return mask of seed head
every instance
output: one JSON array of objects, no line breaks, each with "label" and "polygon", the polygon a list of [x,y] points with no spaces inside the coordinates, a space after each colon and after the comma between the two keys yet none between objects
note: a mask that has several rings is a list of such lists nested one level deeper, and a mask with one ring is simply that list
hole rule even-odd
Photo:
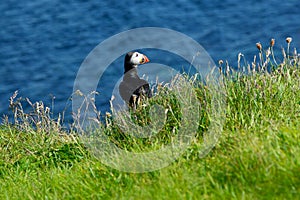
[{"label": "seed head", "polygon": [[50,108],[48,107],[45,108],[45,113],[48,114],[50,113]]},{"label": "seed head", "polygon": [[107,112],[106,113],[106,117],[110,118],[112,116],[111,113]]},{"label": "seed head", "polygon": [[273,47],[275,43],[275,39],[273,37],[270,42],[270,47]]},{"label": "seed head", "polygon": [[257,49],[261,51],[262,50],[262,46],[261,43],[256,43],[256,47],[259,48]]},{"label": "seed head", "polygon": [[80,90],[76,90],[75,93],[75,95],[83,96],[83,94]]},{"label": "seed head", "polygon": [[291,37],[287,37],[286,40],[286,41],[288,44],[292,42],[292,38]]}]

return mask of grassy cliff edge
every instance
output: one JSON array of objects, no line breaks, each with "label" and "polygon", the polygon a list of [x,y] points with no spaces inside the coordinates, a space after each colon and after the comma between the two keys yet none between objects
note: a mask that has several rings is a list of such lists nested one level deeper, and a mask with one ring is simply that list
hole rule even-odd
[{"label": "grassy cliff edge", "polygon": [[[34,117],[30,114],[23,113],[22,117],[27,117],[27,124],[19,120],[15,125],[4,123],[0,128],[0,199],[105,199],[109,198],[118,199],[267,199],[300,199],[300,79],[299,56],[296,51],[289,53],[290,42],[287,37],[288,49],[283,51],[284,57],[281,62],[275,60],[273,52],[274,41],[270,43],[270,47],[264,50],[258,42],[259,60],[243,66],[238,66],[240,70],[232,70],[229,65],[220,60],[219,65],[224,83],[224,94],[226,98],[226,110],[223,129],[218,142],[209,154],[203,158],[199,158],[198,152],[201,141],[201,134],[197,135],[194,142],[183,155],[169,166],[157,171],[139,174],[122,172],[106,166],[93,156],[89,150],[85,147],[75,131],[67,132],[59,126],[59,120],[49,119],[49,109],[41,103],[31,105],[35,108]],[[209,117],[204,110],[199,119],[199,133],[205,131],[209,123]],[[195,89],[201,102],[205,102],[204,96],[209,98],[209,92],[201,85]],[[113,137],[118,143],[122,143],[127,138]],[[105,131],[110,133],[117,130],[111,127],[106,126]],[[10,105],[16,108],[19,104],[12,100]],[[19,119],[20,109],[15,117]],[[168,134],[167,129],[164,134]]]}]

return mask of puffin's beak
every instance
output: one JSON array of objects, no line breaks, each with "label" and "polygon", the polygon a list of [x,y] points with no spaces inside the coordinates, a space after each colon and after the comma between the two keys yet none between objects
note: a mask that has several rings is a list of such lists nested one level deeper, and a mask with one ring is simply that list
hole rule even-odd
[{"label": "puffin's beak", "polygon": [[143,55],[143,58],[141,59],[140,64],[144,64],[149,62],[150,61],[147,56]]}]

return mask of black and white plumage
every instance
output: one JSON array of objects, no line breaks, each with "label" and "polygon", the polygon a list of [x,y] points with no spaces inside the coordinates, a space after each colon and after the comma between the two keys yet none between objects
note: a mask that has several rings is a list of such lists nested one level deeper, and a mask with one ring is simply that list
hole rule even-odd
[{"label": "black and white plumage", "polygon": [[138,76],[137,69],[138,65],[147,63],[149,60],[146,56],[138,52],[130,52],[126,54],[124,62],[124,74],[123,79],[119,86],[119,92],[123,100],[131,107],[136,108],[137,105],[141,98],[145,97],[149,98],[152,97],[152,93],[149,84],[146,80],[142,79]]}]

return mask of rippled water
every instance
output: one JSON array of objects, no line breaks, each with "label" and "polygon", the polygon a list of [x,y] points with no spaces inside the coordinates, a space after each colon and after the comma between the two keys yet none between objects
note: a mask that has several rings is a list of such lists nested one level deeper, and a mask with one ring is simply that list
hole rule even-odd
[{"label": "rippled water", "polygon": [[[103,40],[117,33],[133,28],[150,26],[170,28],[188,35],[200,43],[216,62],[220,59],[227,59],[235,67],[238,53],[242,52],[250,60],[257,53],[255,43],[259,41],[264,45],[268,45],[270,38],[275,38],[277,51],[285,45],[284,41],[287,36],[293,37],[293,46],[300,47],[300,4],[298,0],[275,1],[252,1],[244,2],[236,0],[219,1],[213,0],[206,0],[198,1],[194,0],[156,1],[74,1],[42,0],[33,2],[28,0],[21,1],[11,0],[0,4],[1,19],[0,40],[0,111],[1,115],[8,113],[8,100],[15,90],[19,90],[20,96],[28,97],[33,101],[44,100],[49,106],[54,96],[54,113],[60,112],[66,108],[66,118],[71,119],[69,98],[72,93],[73,85],[76,75],[81,63],[90,51]],[[113,70],[107,74],[107,81],[98,88],[101,96],[97,97],[97,104],[102,108],[107,109],[109,105],[108,101],[114,87],[110,84],[119,79],[122,74],[123,66],[121,57],[114,64]],[[151,59],[155,61],[166,61],[170,66],[177,65],[176,61],[168,58],[163,54],[153,53]]]}]

